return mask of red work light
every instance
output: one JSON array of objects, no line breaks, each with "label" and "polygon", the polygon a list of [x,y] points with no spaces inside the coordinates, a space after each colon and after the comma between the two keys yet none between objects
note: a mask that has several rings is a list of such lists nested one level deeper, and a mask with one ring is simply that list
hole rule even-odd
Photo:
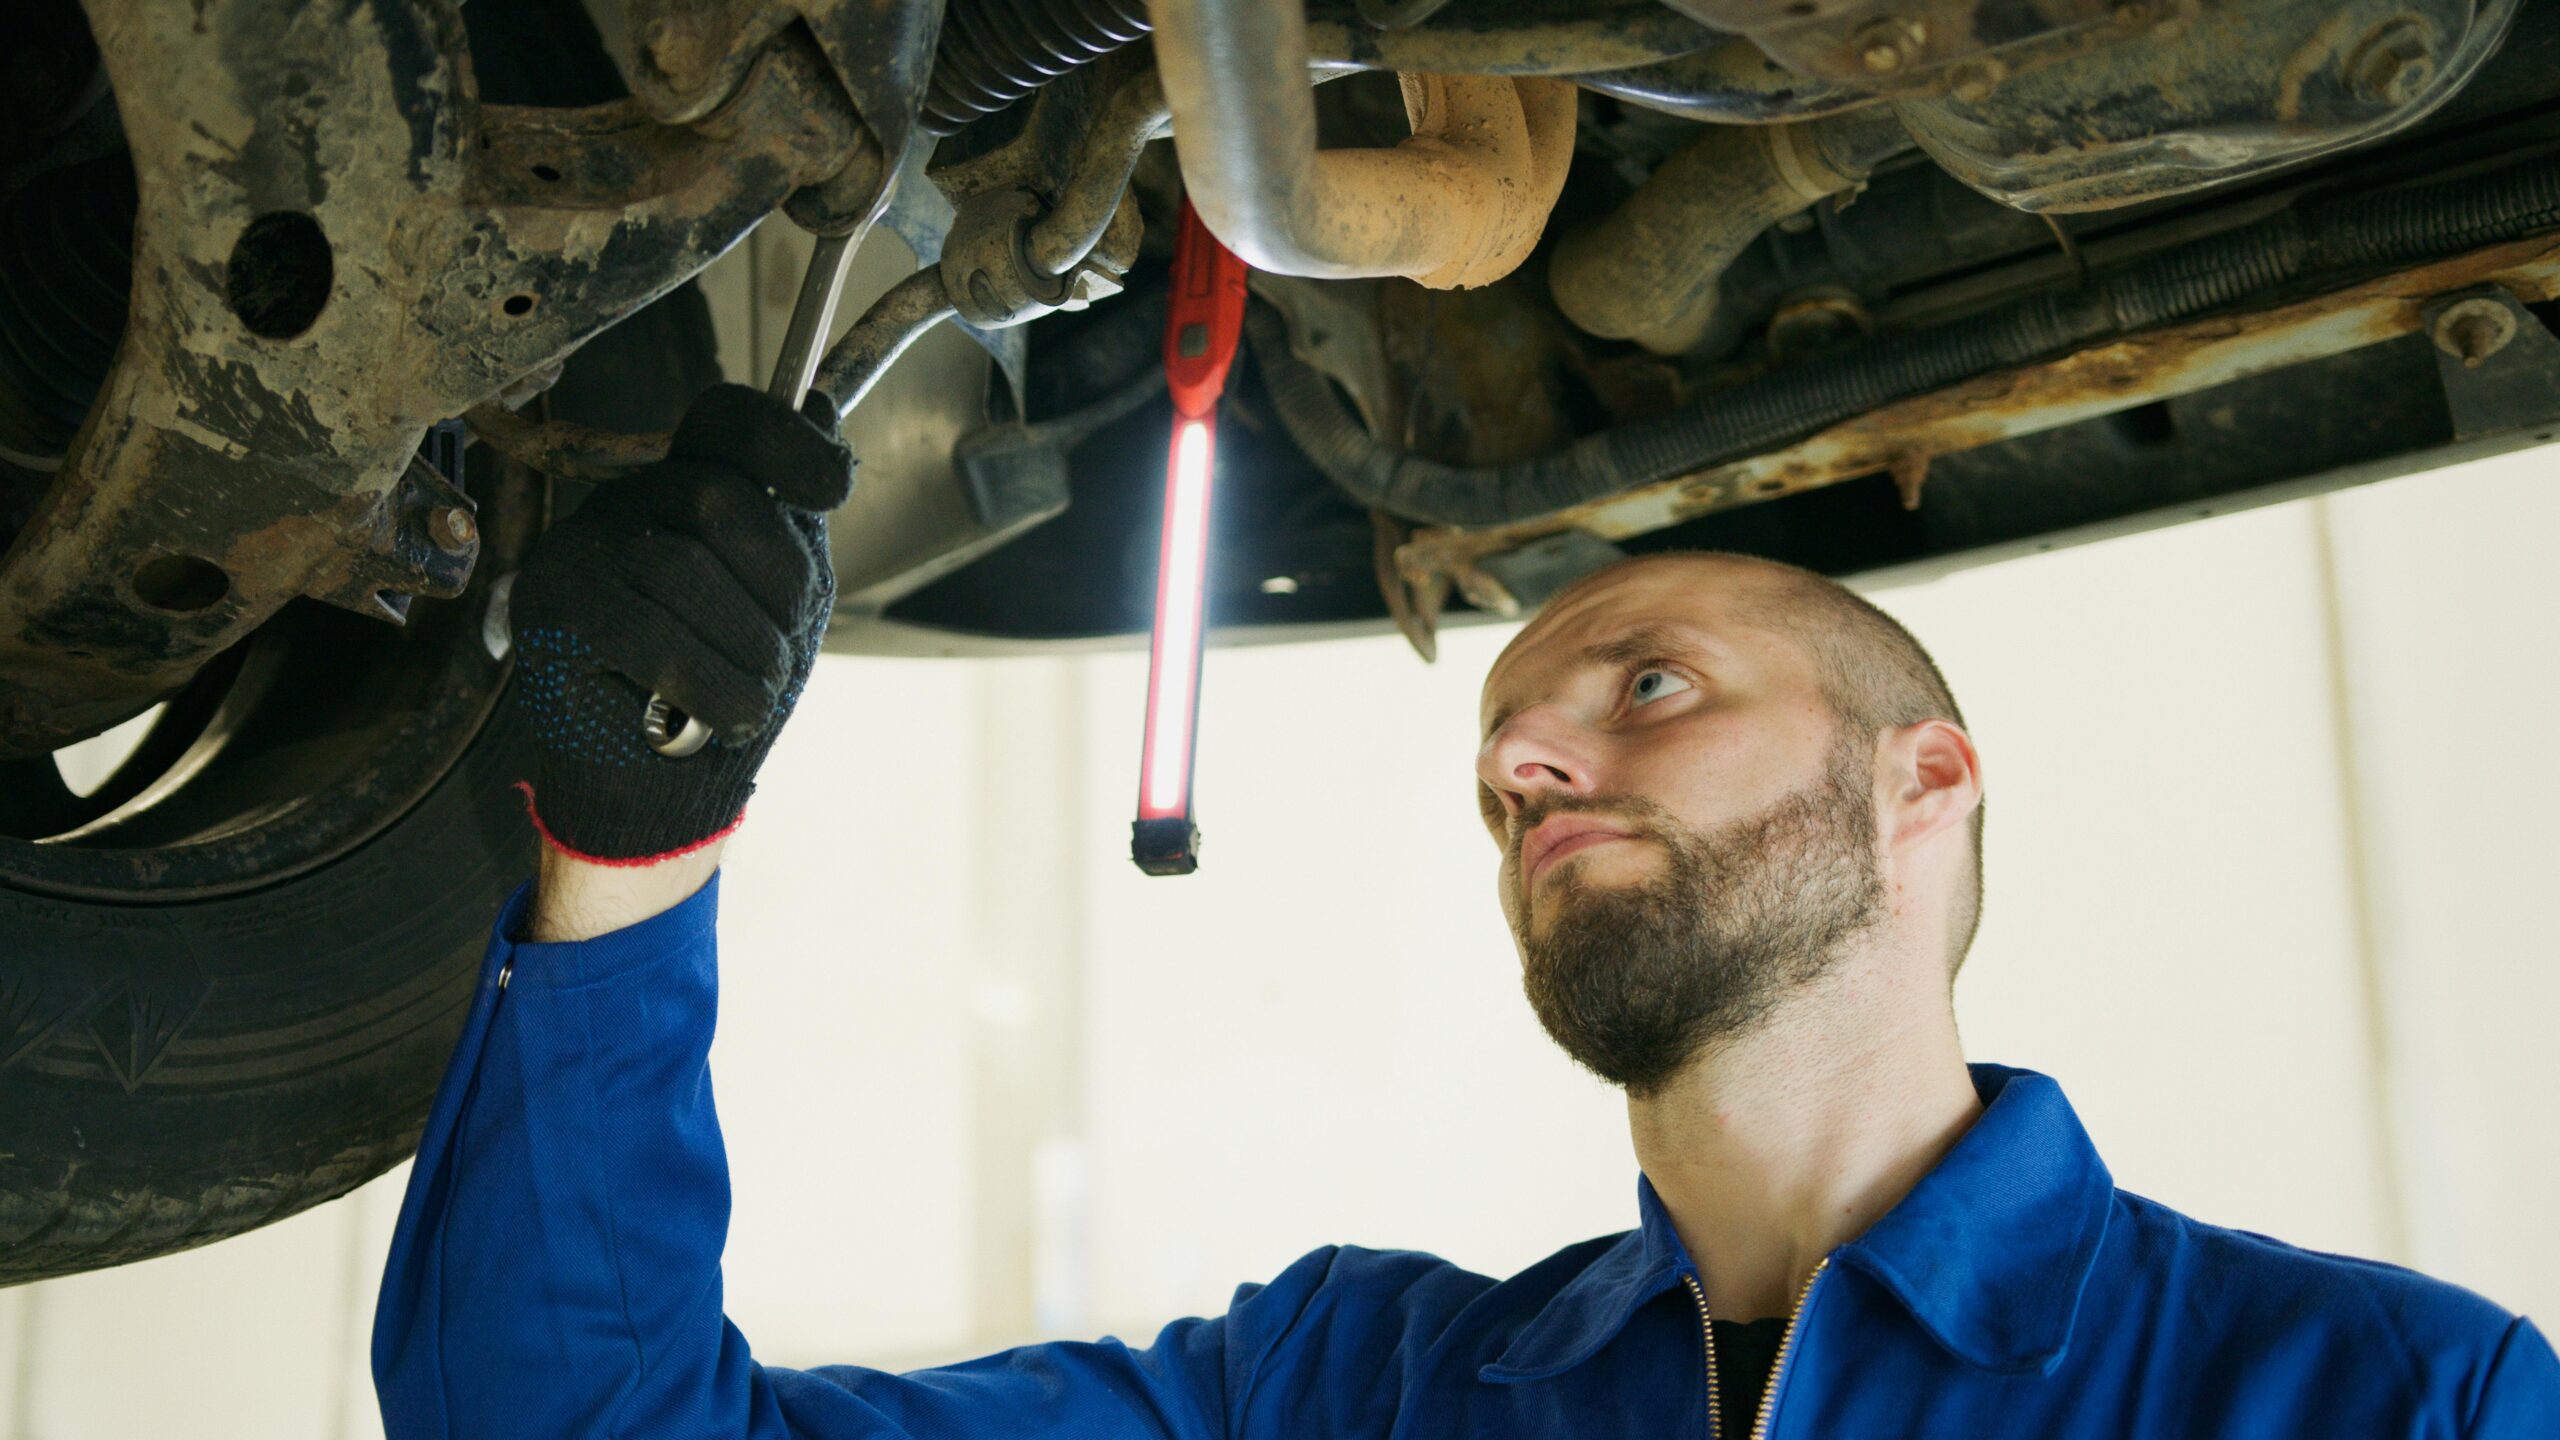
[{"label": "red work light", "polygon": [[1175,415],[1169,451],[1152,639],[1138,813],[1133,829],[1133,860],[1148,874],[1184,874],[1196,869],[1199,839],[1191,799],[1201,667],[1206,627],[1206,582],[1214,473],[1216,408],[1241,334],[1247,267],[1208,232],[1186,200],[1181,212],[1164,344],[1164,362]]}]

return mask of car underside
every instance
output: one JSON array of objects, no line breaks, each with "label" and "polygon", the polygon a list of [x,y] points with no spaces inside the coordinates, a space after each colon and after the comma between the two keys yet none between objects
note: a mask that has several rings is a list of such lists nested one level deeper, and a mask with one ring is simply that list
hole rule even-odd
[{"label": "car underside", "polygon": [[[720,376],[698,275],[761,225],[896,252],[905,272],[830,331],[816,378],[867,458],[861,488],[835,524],[839,652],[972,654],[1138,641],[1151,623],[1167,428],[1163,342],[1174,237],[1186,204],[1255,271],[1222,447],[1207,610],[1222,642],[1399,630],[1426,661],[1442,626],[1517,616],[1599,565],[1652,548],[1740,549],[1843,576],[1962,563],[2439,466],[2560,434],[2560,3],[2537,0],[1082,0],[370,0],[325,7],[259,0],[19,0],[0,27],[0,1114],[0,1285],[203,1244],[343,1192],[406,1154],[458,1022],[485,918],[523,870],[529,842],[506,790],[526,743],[506,714],[508,581],[549,519],[659,452],[684,402]],[[111,773],[75,788],[57,757],[112,727],[135,738]]]}]

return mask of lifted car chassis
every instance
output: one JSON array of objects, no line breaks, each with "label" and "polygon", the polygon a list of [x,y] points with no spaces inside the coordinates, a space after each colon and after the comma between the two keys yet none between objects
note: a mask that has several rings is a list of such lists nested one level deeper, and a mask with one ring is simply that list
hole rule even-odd
[{"label": "lifted car chassis", "polygon": [[120,114],[141,197],[130,313],[109,379],[0,575],[0,760],[39,755],[126,718],[165,696],[299,595],[398,621],[410,596],[456,594],[475,558],[469,500],[417,452],[425,431],[529,377],[702,268],[799,189],[848,173],[879,188],[884,137],[865,129],[846,80],[804,29],[774,34],[731,70],[666,95],[573,110],[479,104],[456,8],[423,0],[377,0],[334,8],[223,0],[178,7],[144,0],[88,0],[86,11]]}]

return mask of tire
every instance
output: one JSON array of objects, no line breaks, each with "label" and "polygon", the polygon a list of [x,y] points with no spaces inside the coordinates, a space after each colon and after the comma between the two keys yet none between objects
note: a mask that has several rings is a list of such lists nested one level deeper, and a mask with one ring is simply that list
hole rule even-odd
[{"label": "tire", "polygon": [[[459,599],[418,603],[405,630],[298,601],[206,677],[198,724],[254,673],[263,680],[232,747],[178,792],[216,791],[181,819],[138,822],[94,845],[0,838],[0,1286],[120,1264],[218,1241],[341,1195],[410,1155],[466,1009],[496,910],[530,872],[535,842],[512,784],[533,773],[530,744],[505,697],[504,617],[491,615],[497,579],[512,569],[556,502],[546,481],[474,450],[467,466],[484,525],[480,572]],[[670,428],[691,398],[719,378],[708,308],[690,283],[596,338],[573,357],[546,402],[558,417],[624,430]],[[488,98],[571,105],[611,97],[612,73],[575,7],[489,6],[498,25],[533,27],[485,53],[477,15],[473,35]]]},{"label": "tire", "polygon": [[0,1113],[10,1117],[0,1173],[0,1284],[13,1284],[152,1257],[242,1233],[346,1192],[408,1156],[468,1003],[490,916],[531,866],[530,836],[508,782],[530,772],[526,744],[503,704],[451,774],[387,830],[344,859],[271,888],[205,903],[160,906],[81,902],[0,889]]}]

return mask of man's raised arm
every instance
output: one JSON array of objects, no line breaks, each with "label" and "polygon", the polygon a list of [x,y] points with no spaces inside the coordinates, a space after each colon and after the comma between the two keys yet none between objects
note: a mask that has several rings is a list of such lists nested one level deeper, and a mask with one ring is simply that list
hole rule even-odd
[{"label": "man's raised arm", "polygon": [[663,461],[607,485],[544,536],[513,586],[517,716],[537,742],[526,807],[544,842],[538,880],[501,915],[463,1032],[425,1129],[382,1285],[372,1354],[387,1432],[394,1437],[750,1433],[754,1403],[746,1345],[721,1317],[719,1262],[727,1221],[726,1169],[706,1071],[716,1005],[714,874],[724,838],[739,822],[757,770],[808,678],[834,597],[824,519],[849,493],[852,460],[840,439],[759,391],[724,385],[694,403]]},{"label": "man's raised arm", "polygon": [[[1330,1253],[1312,1257],[1217,1320],[1176,1322],[1146,1351],[1111,1342],[1036,1346],[937,1371],[902,1376],[848,1366],[805,1373],[759,1366],[723,1313],[720,1262],[728,1218],[727,1172],[706,1063],[716,1016],[716,862],[763,756],[809,675],[832,596],[822,517],[845,497],[851,460],[837,440],[757,392],[726,386],[695,404],[664,462],[610,485],[545,536],[516,583],[517,704],[539,745],[528,801],[546,843],[539,879],[501,914],[462,1033],[423,1134],[386,1267],[373,1336],[373,1368],[389,1440],[549,1440],[553,1437],[799,1437],[1116,1434],[1201,1440],[1273,1428],[1249,1422],[1250,1397],[1303,1416],[1293,1384],[1264,1384],[1299,1315],[1336,1272]],[[694,753],[670,757],[641,739],[652,692],[713,726],[714,739]]]}]

